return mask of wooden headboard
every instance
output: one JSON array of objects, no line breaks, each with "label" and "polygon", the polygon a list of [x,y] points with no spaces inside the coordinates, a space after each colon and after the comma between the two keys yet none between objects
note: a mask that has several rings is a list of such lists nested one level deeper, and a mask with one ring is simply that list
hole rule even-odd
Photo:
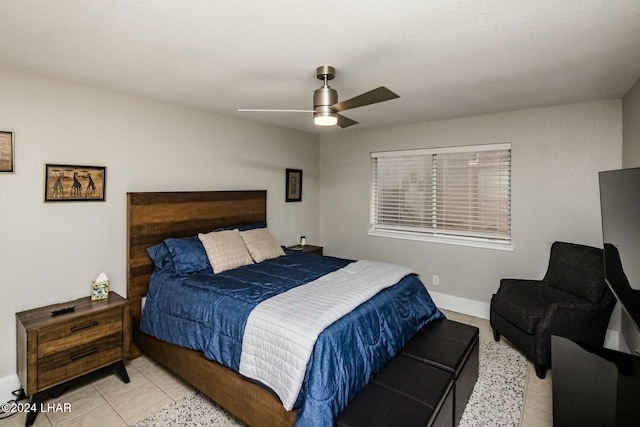
[{"label": "wooden headboard", "polygon": [[139,325],[141,314],[141,299],[146,294],[153,265],[147,254],[146,249],[171,237],[187,237],[214,230],[220,227],[266,221],[266,190],[252,191],[153,192],[127,193],[127,295],[131,304],[131,321],[133,341],[130,346],[129,359],[135,359],[144,351],[160,363],[250,425],[294,426],[298,410],[286,411],[277,396],[254,382],[215,362],[207,360],[201,352],[173,345],[140,332]]},{"label": "wooden headboard", "polygon": [[195,236],[200,232],[208,232],[220,227],[257,222],[266,222],[266,190],[254,191],[208,191],[186,192],[135,192],[127,193],[127,297],[131,302],[131,316],[138,319],[141,315],[141,299],[146,293],[152,268],[152,264],[146,252],[146,248],[162,242],[167,238]]}]

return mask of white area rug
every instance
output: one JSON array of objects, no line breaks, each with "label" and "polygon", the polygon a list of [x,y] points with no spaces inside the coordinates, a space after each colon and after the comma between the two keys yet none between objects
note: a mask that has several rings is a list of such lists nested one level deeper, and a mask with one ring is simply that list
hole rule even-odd
[{"label": "white area rug", "polygon": [[[523,355],[501,342],[480,342],[480,362],[479,377],[459,425],[461,427],[498,426],[519,426],[521,418],[527,374],[527,361]],[[137,423],[134,427],[147,427],[182,426],[186,427],[201,426],[232,427],[244,426],[244,424],[218,406],[205,396],[198,393],[194,393],[170,404]]]},{"label": "white area rug", "polygon": [[501,342],[480,342],[480,361],[479,376],[469,401],[458,427],[502,426],[506,427],[519,426],[521,420],[526,386],[528,363],[524,355],[512,348]]},{"label": "white area rug", "polygon": [[158,410],[148,417],[140,421],[133,426],[138,427],[203,427],[207,426],[224,427],[233,427],[244,426],[246,425],[216,404],[207,397],[199,393],[194,392]]}]

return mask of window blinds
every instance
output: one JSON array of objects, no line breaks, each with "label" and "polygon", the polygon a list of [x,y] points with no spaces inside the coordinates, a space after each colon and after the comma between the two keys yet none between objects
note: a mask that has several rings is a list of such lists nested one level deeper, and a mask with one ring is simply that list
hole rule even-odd
[{"label": "window blinds", "polygon": [[371,229],[443,236],[510,243],[511,225],[510,221],[511,205],[511,149],[509,143],[477,146],[372,153],[373,182],[371,204]]}]

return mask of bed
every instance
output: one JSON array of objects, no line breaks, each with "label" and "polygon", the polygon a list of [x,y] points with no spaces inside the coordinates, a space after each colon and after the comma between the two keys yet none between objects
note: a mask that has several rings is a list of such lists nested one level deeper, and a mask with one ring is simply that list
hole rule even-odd
[{"label": "bed", "polygon": [[[356,311],[367,309],[361,306],[321,332],[304,379],[306,392],[302,390],[295,406],[302,408],[298,418],[298,409],[286,410],[281,399],[268,387],[237,372],[237,366],[207,349],[189,349],[190,343],[181,343],[169,338],[158,339],[141,331],[142,297],[147,295],[154,266],[146,250],[170,238],[182,238],[238,224],[266,223],[266,191],[215,191],[209,192],[128,193],[128,231],[127,293],[132,305],[132,358],[144,352],[184,379],[230,412],[249,425],[292,426],[298,421],[298,425],[312,425],[321,420],[322,425],[330,424],[326,414],[332,411],[335,416],[338,405],[342,407],[386,361],[426,322],[442,316],[428,296],[424,297],[415,287],[419,280],[414,276],[404,278],[396,285],[378,293],[367,304],[381,309],[385,316],[399,316],[390,321],[398,331],[398,337],[384,337],[375,342],[375,355],[370,362],[360,355],[348,356],[350,349],[335,348],[335,343],[344,341],[346,328],[361,328],[349,317],[366,317]],[[252,270],[263,268],[281,271],[293,264],[312,265],[306,270],[314,272],[311,283],[320,282],[324,277],[314,273],[329,270],[328,276],[361,263],[327,257],[323,260],[315,255],[290,253],[287,256],[246,267]],[[334,363],[327,365],[325,360],[334,360],[317,349],[325,349],[341,363],[339,374],[325,374],[334,368]],[[407,295],[408,291],[432,302],[418,308]],[[404,292],[402,304],[391,309],[383,299],[395,301],[394,292]],[[341,379],[352,374],[341,365],[352,366],[352,362],[341,362],[352,359],[367,367],[355,367],[354,378]],[[149,324],[161,324],[161,319],[150,321],[153,311],[146,307],[144,328],[149,329]],[[320,391],[334,386],[334,376],[348,385],[336,385],[330,396],[321,396]],[[151,292],[156,307],[158,289],[169,289],[167,285],[158,286],[153,282]],[[197,284],[200,278],[195,275],[180,280],[192,280]],[[295,290],[310,288],[296,283]],[[239,267],[238,274],[243,275],[245,267]],[[154,280],[160,275],[157,267]],[[190,298],[201,300],[199,294]],[[184,332],[185,336],[191,336],[191,332]]]}]

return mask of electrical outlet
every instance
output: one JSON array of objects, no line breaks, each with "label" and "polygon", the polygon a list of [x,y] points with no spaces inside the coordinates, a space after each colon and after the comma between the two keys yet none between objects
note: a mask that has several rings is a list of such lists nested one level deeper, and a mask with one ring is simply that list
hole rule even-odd
[{"label": "electrical outlet", "polygon": [[439,276],[437,275],[433,275],[432,278],[432,284],[435,286],[439,286]]}]

